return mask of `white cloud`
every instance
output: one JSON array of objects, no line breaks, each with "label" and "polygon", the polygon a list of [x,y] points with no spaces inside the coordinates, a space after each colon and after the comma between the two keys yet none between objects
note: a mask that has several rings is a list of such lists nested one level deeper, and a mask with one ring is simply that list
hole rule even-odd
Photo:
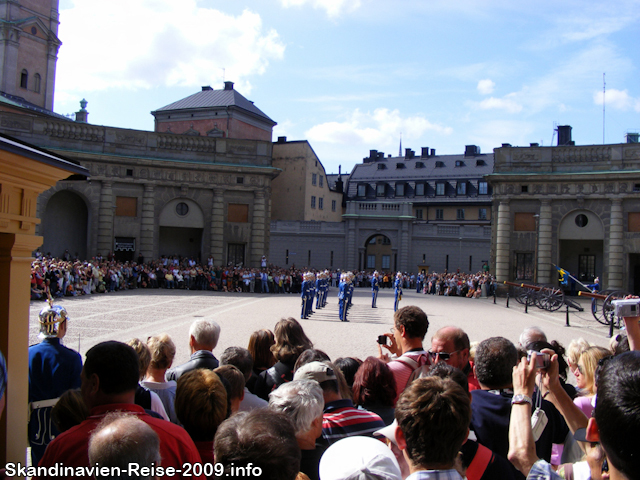
[{"label": "white cloud", "polygon": [[97,2],[89,0],[77,0],[71,8],[61,10],[60,37],[63,43],[59,55],[56,89],[61,96],[74,91],[97,91],[112,88],[140,89],[161,86],[191,87],[204,85],[221,86],[224,67],[226,80],[235,81],[246,94],[250,88],[249,77],[263,73],[271,61],[283,58],[285,47],[275,30],[264,30],[260,15],[246,10],[236,17],[211,8],[199,7],[197,0],[112,0],[108,2]]},{"label": "white cloud", "polygon": [[[607,89],[604,95],[604,101],[607,107],[611,107],[615,109],[626,111],[626,110],[633,109],[638,112],[640,112],[640,99],[635,99],[629,95],[627,90]],[[593,94],[593,102],[597,105],[603,105],[603,91],[598,91]]]},{"label": "white cloud", "polygon": [[477,89],[481,94],[486,95],[493,93],[493,92],[495,88],[495,82],[489,79],[483,79],[478,82]]},{"label": "white cloud", "polygon": [[444,127],[430,122],[422,116],[416,116],[402,118],[398,110],[391,110],[384,108],[379,108],[371,112],[364,113],[357,109],[347,116],[343,122],[327,122],[314,126],[305,132],[305,137],[312,142],[321,142],[335,144],[351,145],[355,144],[368,146],[375,145],[385,148],[398,142],[401,133],[404,142],[420,138],[424,134],[429,131],[444,135],[451,134],[453,130],[449,127]]},{"label": "white cloud", "polygon": [[315,9],[325,10],[326,14],[331,18],[335,18],[344,13],[349,13],[358,9],[361,4],[361,0],[280,0],[281,5],[286,8],[291,7],[300,7],[309,4]]},{"label": "white cloud", "polygon": [[478,105],[481,109],[486,110],[502,110],[508,113],[519,113],[524,108],[510,97],[514,94],[510,94],[503,98],[499,98],[491,97],[480,102]]}]

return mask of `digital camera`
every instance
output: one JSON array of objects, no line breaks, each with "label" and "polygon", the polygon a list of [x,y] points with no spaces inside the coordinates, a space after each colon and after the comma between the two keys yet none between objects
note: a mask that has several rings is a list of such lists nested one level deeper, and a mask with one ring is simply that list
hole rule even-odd
[{"label": "digital camera", "polygon": [[533,352],[537,353],[536,360],[536,368],[539,369],[548,368],[550,364],[550,355],[546,353],[537,352],[533,350],[529,350],[527,353],[527,360],[529,361]]},{"label": "digital camera", "polygon": [[635,299],[613,300],[612,303],[615,309],[615,315],[620,318],[623,317],[640,317],[640,299],[636,298]]}]

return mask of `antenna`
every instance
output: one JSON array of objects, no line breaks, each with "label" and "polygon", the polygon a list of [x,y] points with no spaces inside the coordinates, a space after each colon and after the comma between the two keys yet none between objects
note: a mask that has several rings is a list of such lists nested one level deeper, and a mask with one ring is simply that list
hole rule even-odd
[{"label": "antenna", "polygon": [[401,157],[403,156],[402,153],[402,134],[400,131],[400,136],[399,151],[399,155],[397,156]]},{"label": "antenna", "polygon": [[605,98],[606,90],[605,73],[603,73],[603,144],[605,144]]}]

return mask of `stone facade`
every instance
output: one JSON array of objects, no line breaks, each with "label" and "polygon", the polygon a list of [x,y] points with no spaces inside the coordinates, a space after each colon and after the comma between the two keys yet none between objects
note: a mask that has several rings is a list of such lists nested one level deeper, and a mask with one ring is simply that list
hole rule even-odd
[{"label": "stone facade", "polygon": [[211,254],[217,263],[259,265],[260,258],[268,251],[271,183],[278,171],[271,166],[271,142],[262,141],[199,137],[113,128],[0,112],[0,131],[77,161],[90,172],[89,180],[69,178],[38,196],[38,213],[45,218],[39,233],[45,237],[42,251],[60,255],[67,249],[83,258],[115,251],[116,258],[134,259],[141,254],[148,260],[164,255],[192,256],[204,261]]},{"label": "stone facade", "polygon": [[554,264],[561,266],[584,283],[592,283],[595,276],[599,277],[604,288],[634,292],[640,291],[640,145],[636,143],[609,145],[541,147],[513,147],[508,145],[495,149],[495,172],[486,177],[493,186],[494,197],[493,214],[499,219],[493,226],[492,257],[495,261],[498,280],[524,280],[542,284],[557,285],[558,277]]}]

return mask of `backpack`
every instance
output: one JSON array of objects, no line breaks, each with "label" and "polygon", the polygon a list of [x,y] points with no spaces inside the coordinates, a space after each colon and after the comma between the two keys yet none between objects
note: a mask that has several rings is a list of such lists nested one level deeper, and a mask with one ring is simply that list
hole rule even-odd
[{"label": "backpack", "polygon": [[412,372],[404,388],[411,384],[411,382],[417,378],[426,377],[428,372],[432,365],[429,361],[428,353],[424,353],[420,354],[417,361],[407,355],[403,355],[396,359],[396,361],[399,361],[411,369]]}]

